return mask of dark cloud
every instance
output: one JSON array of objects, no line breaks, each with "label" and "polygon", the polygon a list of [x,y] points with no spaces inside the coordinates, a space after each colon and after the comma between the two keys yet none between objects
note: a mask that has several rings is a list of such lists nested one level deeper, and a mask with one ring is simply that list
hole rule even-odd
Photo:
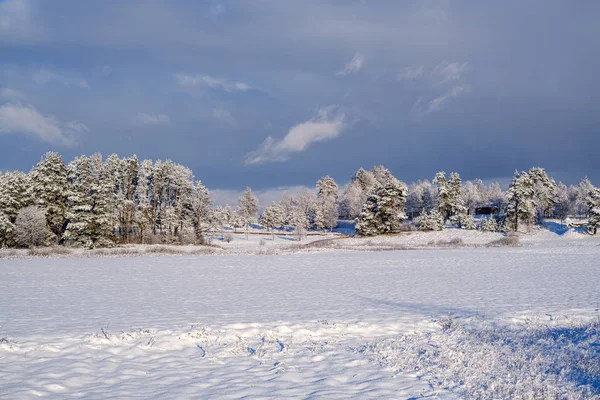
[{"label": "dark cloud", "polygon": [[[150,158],[171,158],[192,168],[197,176],[213,188],[238,190],[248,185],[260,189],[293,185],[311,185],[326,173],[343,182],[357,169],[383,163],[403,180],[431,179],[437,170],[456,170],[466,178],[509,178],[514,170],[539,165],[571,184],[586,175],[600,185],[599,124],[600,25],[596,23],[600,3],[547,1],[469,2],[429,1],[425,2],[308,0],[301,2],[186,1],[168,2],[153,0],[83,2],[76,0],[0,0],[0,104],[19,105],[6,110],[35,110],[54,131],[13,118],[12,127],[28,128],[31,132],[7,132],[8,127],[0,127],[0,169],[29,169],[45,150],[58,150],[69,159],[80,153],[111,152]],[[244,162],[269,138],[279,145],[295,126],[308,127],[320,110],[332,106],[343,117],[343,129],[326,135],[328,140],[312,140],[310,146],[296,146],[282,157],[271,148],[260,164]],[[88,128],[78,133],[76,148],[64,146],[58,139],[71,120]]]}]

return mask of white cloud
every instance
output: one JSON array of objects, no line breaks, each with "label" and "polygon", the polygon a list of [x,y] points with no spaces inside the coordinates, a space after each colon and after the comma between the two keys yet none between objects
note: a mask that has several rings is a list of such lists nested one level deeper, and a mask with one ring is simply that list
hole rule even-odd
[{"label": "white cloud", "polygon": [[76,144],[78,134],[89,131],[88,127],[78,121],[73,121],[62,123],[52,116],[46,116],[37,111],[33,106],[29,106],[18,104],[4,104],[0,106],[0,133],[18,133],[31,135],[36,137],[43,141],[62,146],[71,147]]},{"label": "white cloud", "polygon": [[214,77],[206,75],[197,75],[177,74],[175,78],[180,86],[187,87],[205,86],[214,89],[219,88],[227,92],[235,92],[239,91],[244,92],[254,89],[251,86],[243,82],[233,82],[223,78]]},{"label": "white cloud", "polygon": [[233,125],[237,124],[236,123],[235,119],[229,111],[221,108],[214,108],[212,112],[214,118],[220,121]]},{"label": "white cloud", "polygon": [[[258,198],[261,209],[263,209],[271,204],[280,200],[284,193],[287,193],[294,196],[298,195],[306,189],[314,191],[314,187],[310,188],[305,186],[297,185],[299,186],[286,186],[271,188],[256,191],[252,191]],[[239,197],[243,195],[244,191],[242,190],[210,190],[210,196],[215,205],[219,205],[224,206],[228,205],[234,207],[237,205]]]},{"label": "white cloud", "polygon": [[447,92],[431,101],[429,104],[429,112],[435,111],[441,109],[444,103],[445,103],[450,99],[455,98],[461,94],[469,89],[469,86],[466,85],[462,86],[457,86],[451,89]]},{"label": "white cloud", "polygon": [[333,139],[339,136],[344,127],[344,114],[337,114],[334,118],[331,114],[335,106],[330,106],[319,110],[317,117],[293,126],[285,137],[279,141],[269,137],[265,140],[257,150],[248,154],[245,160],[246,164],[258,164],[272,162],[282,162],[288,160],[291,153],[301,152],[314,143]]},{"label": "white cloud", "polygon": [[361,53],[356,53],[352,59],[352,60],[348,62],[342,70],[336,73],[337,76],[345,76],[360,71],[363,67],[365,62],[365,58]]},{"label": "white cloud", "polygon": [[422,66],[409,66],[411,67],[406,67],[401,70],[398,74],[397,78],[399,79],[397,80],[409,80],[416,79],[422,76],[424,71],[424,67]]},{"label": "white cloud", "polygon": [[457,62],[450,63],[444,62],[439,65],[436,69],[436,74],[442,78],[442,83],[445,82],[457,80],[461,78],[465,73],[469,71],[468,62],[461,63]]},{"label": "white cloud", "polygon": [[149,125],[168,124],[171,122],[168,116],[164,114],[157,114],[139,113],[134,120],[135,123],[143,125]]},{"label": "white cloud", "polygon": [[75,86],[84,89],[88,89],[89,87],[87,81],[81,78],[77,77],[71,77],[65,76],[42,68],[33,72],[33,79],[36,83],[41,84],[45,84],[51,81],[56,81],[66,86]]},{"label": "white cloud", "polygon": [[26,97],[23,94],[18,91],[8,88],[0,88],[0,99],[11,100],[22,100]]}]

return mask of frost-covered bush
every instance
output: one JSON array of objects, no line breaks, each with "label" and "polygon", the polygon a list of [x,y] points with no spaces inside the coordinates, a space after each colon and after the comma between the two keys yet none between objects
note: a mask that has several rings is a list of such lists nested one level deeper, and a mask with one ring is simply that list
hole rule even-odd
[{"label": "frost-covered bush", "polygon": [[465,230],[475,230],[476,228],[476,224],[473,216],[471,215],[467,215],[462,218],[461,223],[461,228]]},{"label": "frost-covered bush", "polygon": [[443,228],[443,218],[441,214],[437,210],[433,210],[430,212],[424,214],[416,219],[417,225],[418,223],[420,231],[441,231]]},{"label": "frost-covered bush", "polygon": [[34,206],[30,206],[19,210],[15,223],[15,239],[18,245],[25,247],[31,247],[44,245],[49,235],[46,225],[46,217],[44,211]]},{"label": "frost-covered bush", "polygon": [[491,217],[487,218],[482,218],[479,224],[479,230],[485,232],[497,232],[499,229],[498,225],[495,218]]}]

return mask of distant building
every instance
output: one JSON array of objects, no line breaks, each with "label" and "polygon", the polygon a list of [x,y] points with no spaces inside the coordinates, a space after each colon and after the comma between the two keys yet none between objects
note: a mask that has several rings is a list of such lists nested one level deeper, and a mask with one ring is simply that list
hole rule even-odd
[{"label": "distant building", "polygon": [[499,211],[497,206],[489,206],[485,207],[477,207],[475,210],[475,214],[478,215],[493,215],[498,214],[498,210]]}]

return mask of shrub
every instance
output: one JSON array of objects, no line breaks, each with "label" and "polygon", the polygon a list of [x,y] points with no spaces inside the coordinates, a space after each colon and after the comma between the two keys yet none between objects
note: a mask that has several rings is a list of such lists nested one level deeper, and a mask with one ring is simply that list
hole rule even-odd
[{"label": "shrub", "polygon": [[31,206],[22,209],[18,212],[15,224],[15,239],[18,245],[31,248],[35,246],[39,246],[45,244],[49,234],[46,223],[45,213],[41,209]]}]

